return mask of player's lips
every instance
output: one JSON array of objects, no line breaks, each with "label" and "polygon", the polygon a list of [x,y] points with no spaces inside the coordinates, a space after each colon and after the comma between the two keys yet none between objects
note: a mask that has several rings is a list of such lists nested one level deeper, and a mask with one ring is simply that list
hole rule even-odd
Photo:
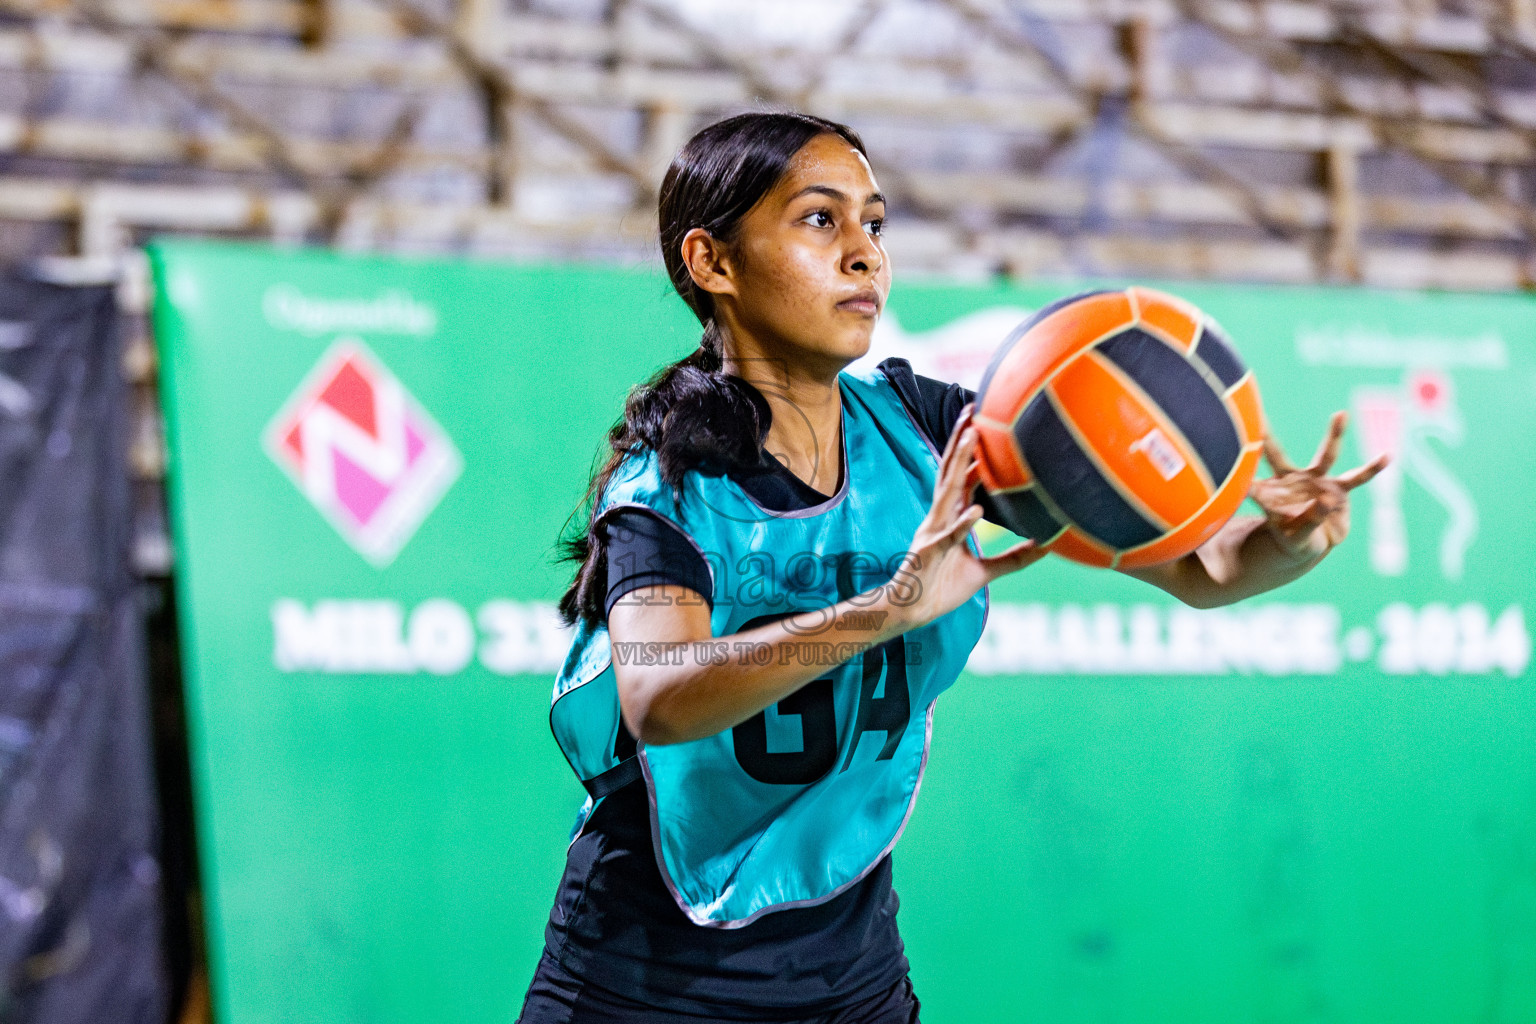
[{"label": "player's lips", "polygon": [[877,316],[880,311],[880,301],[878,293],[872,289],[866,289],[853,294],[838,303],[836,308],[866,316]]}]

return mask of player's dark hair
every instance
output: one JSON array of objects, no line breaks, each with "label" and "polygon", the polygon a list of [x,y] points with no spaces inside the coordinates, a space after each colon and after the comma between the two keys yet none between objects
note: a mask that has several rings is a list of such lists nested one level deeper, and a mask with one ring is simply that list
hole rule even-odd
[{"label": "player's dark hair", "polygon": [[735,239],[742,218],[779,182],[800,149],[823,133],[839,136],[863,154],[866,149],[856,132],[841,124],[802,113],[747,113],[723,120],[698,131],[674,158],[661,184],[658,208],[660,244],[670,282],[705,328],[698,349],[629,392],[622,419],[607,433],[608,453],[571,520],[584,519],[579,533],[569,533],[561,540],[561,554],[580,565],[558,608],[566,624],[602,619],[607,587],[606,545],[593,517],[612,476],[626,457],[647,449],[657,453],[662,479],[679,494],[686,470],[695,469],[716,474],[756,464],[772,418],[766,398],[748,382],[724,372],[712,296],[695,284],[680,252],[682,239],[696,227],[728,245]]}]

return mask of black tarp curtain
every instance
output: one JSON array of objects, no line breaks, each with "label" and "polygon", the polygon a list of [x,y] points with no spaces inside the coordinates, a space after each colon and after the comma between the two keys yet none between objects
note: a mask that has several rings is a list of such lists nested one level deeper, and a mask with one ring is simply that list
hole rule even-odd
[{"label": "black tarp curtain", "polygon": [[120,369],[121,322],[111,287],[57,287],[19,277],[0,278],[0,972],[0,1024],[161,1024],[167,1008],[162,954],[155,802],[146,701],[144,631],[128,549],[132,511],[126,465],[127,393]]}]

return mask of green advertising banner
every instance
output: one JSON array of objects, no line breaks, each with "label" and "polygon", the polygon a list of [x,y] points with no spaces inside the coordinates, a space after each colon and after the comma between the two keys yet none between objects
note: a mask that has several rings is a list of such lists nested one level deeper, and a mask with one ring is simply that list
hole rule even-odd
[{"label": "green advertising banner", "polygon": [[[1392,452],[1394,467],[1356,497],[1352,538],[1299,584],[1230,608],[1196,612],[1129,578],[1050,559],[993,587],[990,622],[964,676],[939,703],[924,791],[894,859],[904,933],[926,1022],[1519,1022],[1536,1021],[1536,705],[1528,614],[1536,552],[1536,301],[1529,297],[1172,286],[1221,321],[1256,372],[1273,431],[1297,457],[1310,455],[1333,409],[1352,412],[1346,460]],[[698,328],[661,276],[639,271],[398,260],[178,241],[154,248],[186,666],[216,1005],[220,1022],[511,1022],[535,964],[581,792],[547,730],[550,681],[568,641],[552,609],[570,574],[552,549],[629,386],[695,346]],[[897,284],[871,356],[904,355],[923,374],[974,384],[992,348],[1025,313],[1073,289]]]}]

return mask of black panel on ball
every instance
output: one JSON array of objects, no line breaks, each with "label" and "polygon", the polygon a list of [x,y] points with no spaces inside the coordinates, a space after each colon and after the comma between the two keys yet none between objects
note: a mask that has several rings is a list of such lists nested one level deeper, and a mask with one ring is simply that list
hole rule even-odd
[{"label": "black panel on ball", "polygon": [[1204,326],[1199,340],[1193,352],[1227,388],[1232,387],[1245,373],[1246,369],[1236,352],[1222,334],[1208,322]]},{"label": "black panel on ball", "polygon": [[989,498],[1009,528],[1019,535],[1044,543],[1056,536],[1067,525],[1057,520],[1042,501],[1034,488],[1022,490],[990,494]]},{"label": "black panel on ball", "polygon": [[1181,354],[1165,343],[1137,328],[1131,328],[1099,344],[1096,348],[1124,371],[1152,399],[1183,434],[1203,462],[1212,480],[1220,486],[1237,462],[1241,449],[1239,437],[1226,406],[1201,373]]},{"label": "black panel on ball", "polygon": [[1113,548],[1124,549],[1148,543],[1161,535],[1162,531],[1133,508],[1100,472],[1089,456],[1082,451],[1046,395],[1041,394],[1031,401],[1014,424],[1014,434],[1031,471],[1058,508],[1086,533]]}]

